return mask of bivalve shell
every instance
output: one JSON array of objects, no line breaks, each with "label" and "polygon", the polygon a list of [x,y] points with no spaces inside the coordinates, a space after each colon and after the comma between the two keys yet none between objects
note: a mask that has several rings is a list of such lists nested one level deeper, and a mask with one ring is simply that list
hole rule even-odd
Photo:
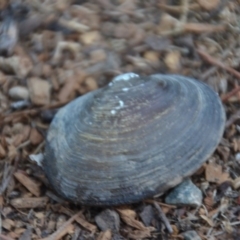
[{"label": "bivalve shell", "polygon": [[132,73],[128,73],[116,77],[105,87],[91,92],[74,100],[61,109],[54,118],[49,129],[46,143],[45,156],[43,166],[50,183],[56,191],[64,197],[77,203],[89,205],[115,205],[136,202],[148,197],[161,193],[178,184],[186,177],[192,174],[211,156],[221,139],[224,130],[225,118],[225,113],[217,93],[204,83],[193,79],[177,75],[166,75],[158,74],[145,77]]}]

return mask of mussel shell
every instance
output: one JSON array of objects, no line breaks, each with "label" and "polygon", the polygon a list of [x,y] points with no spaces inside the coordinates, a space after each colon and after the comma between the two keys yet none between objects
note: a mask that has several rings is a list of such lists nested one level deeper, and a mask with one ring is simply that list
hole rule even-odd
[{"label": "mussel shell", "polygon": [[225,113],[218,95],[212,89],[202,82],[189,78],[177,75],[163,75],[159,74],[143,77],[131,73],[118,76],[108,86],[89,93],[76,99],[64,107],[57,113],[50,126],[47,138],[43,166],[50,183],[56,191],[64,197],[77,203],[89,205],[115,205],[135,202],[165,191],[181,182],[186,177],[194,173],[214,151],[218,144],[224,131]]}]

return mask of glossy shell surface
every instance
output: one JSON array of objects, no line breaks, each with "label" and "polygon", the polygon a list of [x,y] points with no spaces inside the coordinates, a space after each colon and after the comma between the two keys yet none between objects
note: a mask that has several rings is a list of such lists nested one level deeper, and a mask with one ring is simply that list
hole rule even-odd
[{"label": "glossy shell surface", "polygon": [[203,83],[193,79],[177,75],[165,75],[157,74],[146,77],[142,77],[132,73],[128,73],[116,77],[105,87],[89,93],[76,99],[61,109],[56,115],[49,128],[45,150],[45,155],[43,166],[50,183],[57,193],[76,203],[100,206],[115,205],[136,202],[148,197],[161,193],[181,182],[186,177],[194,173],[207,159],[214,151],[221,139],[224,129],[225,113],[218,95],[209,87]]}]

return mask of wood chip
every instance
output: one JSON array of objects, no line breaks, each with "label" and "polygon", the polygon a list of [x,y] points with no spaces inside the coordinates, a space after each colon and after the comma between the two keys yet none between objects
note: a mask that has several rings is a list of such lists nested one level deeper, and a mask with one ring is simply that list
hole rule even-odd
[{"label": "wood chip", "polygon": [[98,236],[97,240],[111,240],[112,238],[112,234],[110,230],[106,230],[105,232],[100,232],[99,236]]},{"label": "wood chip", "polygon": [[206,179],[207,181],[220,184],[228,180],[229,180],[229,174],[225,172],[222,171],[222,166],[212,163],[206,165],[205,173]]},{"label": "wood chip", "polygon": [[210,11],[216,8],[218,8],[216,7],[220,4],[220,0],[210,0],[212,1],[206,0],[199,0],[197,1],[200,6],[204,9],[208,11]]},{"label": "wood chip", "polygon": [[10,203],[13,207],[18,208],[34,208],[45,207],[49,199],[48,197],[38,197],[34,198],[16,198],[11,200]]},{"label": "wood chip", "polygon": [[234,179],[233,183],[233,187],[235,190],[239,188],[240,186],[240,177],[239,177],[235,179]]},{"label": "wood chip", "polygon": [[37,197],[41,196],[40,195],[40,185],[38,184],[33,180],[25,174],[23,172],[19,171],[18,171],[14,173],[14,175],[18,181],[26,187],[31,193]]},{"label": "wood chip", "polygon": [[[87,230],[93,233],[95,233],[97,229],[98,228],[94,225],[85,220],[85,219],[84,215],[80,212],[79,213],[75,220],[83,227]],[[63,207],[61,207],[60,212],[61,212],[69,216],[73,215],[71,214],[73,213],[69,210]]]},{"label": "wood chip", "polygon": [[4,158],[6,156],[6,152],[2,145],[1,144],[0,142],[0,158]]},{"label": "wood chip", "polygon": [[135,219],[136,215],[136,214],[133,210],[129,209],[116,209],[119,213],[122,220],[128,225],[139,230],[146,231],[148,228],[143,225],[143,223]]},{"label": "wood chip", "polygon": [[60,239],[70,231],[73,231],[74,227],[72,224],[73,221],[75,221],[79,214],[80,213],[78,213],[74,215],[59,228],[56,232],[45,238],[41,239],[42,240],[56,240]]},{"label": "wood chip", "polygon": [[206,221],[209,225],[209,226],[213,227],[214,225],[214,224],[212,220],[213,219],[211,219],[204,215],[200,215],[201,218]]},{"label": "wood chip", "polygon": [[180,63],[181,53],[178,51],[172,51],[167,53],[164,60],[166,64],[170,71],[174,73],[175,72],[179,71],[180,67],[181,67]]},{"label": "wood chip", "polygon": [[99,32],[97,31],[92,31],[84,33],[80,36],[80,40],[83,44],[87,45],[90,45],[100,41],[101,40],[101,36]]},{"label": "wood chip", "polygon": [[40,144],[43,140],[43,136],[40,134],[36,128],[32,128],[30,134],[29,141],[30,139],[31,144],[36,145]]},{"label": "wood chip", "polygon": [[12,228],[13,226],[14,228],[15,222],[13,220],[9,219],[4,219],[2,222],[2,227],[5,229],[10,231]]},{"label": "wood chip", "polygon": [[28,87],[29,89],[31,102],[36,105],[42,105],[40,106],[46,105],[50,103],[50,85],[48,81],[39,78],[33,77],[28,79]]}]

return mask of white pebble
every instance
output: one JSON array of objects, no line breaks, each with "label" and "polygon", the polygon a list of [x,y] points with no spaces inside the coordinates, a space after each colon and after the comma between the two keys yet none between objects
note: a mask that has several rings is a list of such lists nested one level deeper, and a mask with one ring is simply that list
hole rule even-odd
[{"label": "white pebble", "polygon": [[27,88],[20,86],[14,86],[16,87],[12,87],[9,91],[8,93],[11,98],[15,100],[27,100],[29,97],[29,92]]},{"label": "white pebble", "polygon": [[116,111],[115,110],[111,110],[111,114],[114,115],[116,114]]},{"label": "white pebble", "polygon": [[122,91],[126,92],[129,91],[129,88],[122,88]]}]

